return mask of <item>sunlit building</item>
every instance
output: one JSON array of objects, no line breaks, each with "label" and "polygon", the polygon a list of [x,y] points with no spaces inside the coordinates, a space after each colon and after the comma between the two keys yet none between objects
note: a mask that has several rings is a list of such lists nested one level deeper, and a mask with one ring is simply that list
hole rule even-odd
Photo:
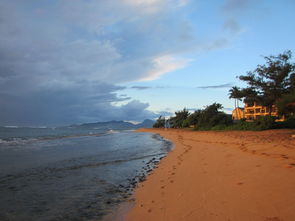
[{"label": "sunlit building", "polygon": [[243,108],[238,107],[234,109],[232,113],[232,119],[235,120],[239,120],[245,118],[244,109],[245,108]]},{"label": "sunlit building", "polygon": [[251,104],[249,103],[245,103],[244,108],[237,108],[233,110],[232,115],[233,120],[239,120],[244,118],[248,121],[251,121],[256,119],[262,116],[271,116],[278,117],[277,121],[283,121],[285,120],[284,116],[279,116],[277,107],[274,104],[271,109],[268,107],[260,105],[255,102]]}]

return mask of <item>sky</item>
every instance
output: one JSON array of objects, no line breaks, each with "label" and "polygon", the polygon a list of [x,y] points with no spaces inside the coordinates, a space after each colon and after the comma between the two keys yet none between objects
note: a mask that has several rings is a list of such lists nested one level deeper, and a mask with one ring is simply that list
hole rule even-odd
[{"label": "sky", "polygon": [[294,0],[117,0],[1,0],[0,5],[0,125],[35,126],[52,126],[76,123],[118,120],[139,122],[145,119],[156,119],[159,115],[168,116],[185,107],[191,110],[199,109],[214,102],[221,103],[227,113],[234,108],[234,101],[228,98],[228,90],[233,86],[244,86],[236,77],[245,74],[264,62],[263,56],[276,55],[287,50],[295,51],[295,27]]}]

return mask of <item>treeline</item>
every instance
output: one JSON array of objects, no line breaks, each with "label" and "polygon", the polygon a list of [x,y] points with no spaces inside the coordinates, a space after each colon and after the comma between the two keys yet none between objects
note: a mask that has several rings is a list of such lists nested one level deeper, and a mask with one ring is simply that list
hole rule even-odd
[{"label": "treeline", "polygon": [[206,109],[197,110],[191,113],[185,108],[181,111],[175,112],[175,116],[166,119],[165,117],[160,116],[152,127],[157,128],[192,128],[195,130],[256,130],[278,129],[287,128],[295,128],[295,116],[289,116],[285,121],[281,122],[276,122],[277,117],[271,116],[262,116],[252,121],[246,121],[246,119],[242,119],[237,121],[232,121],[232,116],[221,111],[222,105],[217,103],[213,103],[205,108]]},{"label": "treeline", "polygon": [[170,128],[194,128],[200,130],[210,130],[220,126],[225,127],[232,125],[233,121],[232,120],[231,115],[224,113],[221,109],[223,108],[221,104],[217,103],[213,103],[203,109],[197,110],[191,113],[185,108],[181,111],[175,112],[175,116],[165,119],[164,117],[160,116],[157,120],[153,127],[156,128],[165,128],[163,127]]},{"label": "treeline", "polygon": [[[175,116],[166,119],[160,116],[154,125],[157,128],[165,127],[178,128],[183,128],[192,127],[198,130],[260,130],[280,128],[295,128],[295,64],[290,61],[292,54],[290,50],[276,56],[271,56],[265,57],[266,63],[262,65],[258,65],[255,70],[248,73],[237,77],[248,85],[244,89],[236,86],[231,88],[229,92],[229,98],[235,99],[235,109],[241,101],[250,105],[255,103],[267,107],[268,112],[268,116],[262,116],[250,122],[243,119],[233,122],[231,116],[221,111],[223,105],[216,103],[214,103],[200,110],[190,113],[186,108],[181,111],[175,112]],[[272,113],[274,105],[278,110],[278,114],[285,117],[285,122],[276,122],[277,117],[272,116]]]}]

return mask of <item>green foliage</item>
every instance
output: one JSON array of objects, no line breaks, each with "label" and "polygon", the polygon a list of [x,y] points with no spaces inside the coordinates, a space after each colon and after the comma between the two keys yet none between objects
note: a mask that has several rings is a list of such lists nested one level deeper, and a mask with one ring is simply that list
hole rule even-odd
[{"label": "green foliage", "polygon": [[232,122],[231,117],[224,113],[219,110],[222,109],[222,105],[217,103],[213,103],[205,108],[206,109],[202,110],[200,115],[198,119],[197,126],[198,129],[211,128],[218,125],[230,125]]},{"label": "green foliage", "polygon": [[217,103],[213,103],[202,110],[196,110],[193,114],[189,114],[188,110],[184,108],[182,111],[175,112],[175,116],[170,118],[169,121],[171,127],[176,128],[184,128],[194,126],[196,129],[201,130],[209,130],[213,127],[220,125],[223,127],[225,127],[232,124],[232,122],[231,115],[228,115],[223,112],[219,110],[222,109],[222,105]]},{"label": "green foliage", "polygon": [[251,71],[244,75],[239,76],[239,79],[247,83],[249,87],[243,88],[233,87],[229,92],[230,98],[240,99],[243,98],[245,103],[250,103],[257,102],[265,106],[270,107],[271,112],[271,106],[277,102],[285,95],[290,93],[295,90],[295,64],[290,62],[292,55],[291,51],[287,51],[277,56],[273,56],[265,57],[266,64],[262,65],[258,65],[254,71]]},{"label": "green foliage", "polygon": [[196,124],[197,126],[198,120],[200,117],[202,113],[202,110],[196,110],[195,112],[189,115],[188,120],[188,125],[190,126],[194,126],[195,128]]},{"label": "green foliage", "polygon": [[185,108],[181,111],[175,112],[175,116],[170,118],[169,120],[171,127],[175,128],[179,128],[188,127],[189,125],[187,120],[189,116],[190,115],[188,110]]},{"label": "green foliage", "polygon": [[284,128],[295,129],[295,116],[292,116],[288,118],[287,117],[286,121],[281,122],[277,122],[276,124],[276,128]]},{"label": "green foliage", "polygon": [[203,110],[196,111],[194,114],[194,117],[192,117],[191,121],[195,123],[195,128],[198,130],[209,130],[217,126],[222,127],[228,126],[228,125],[232,124],[232,120],[230,115],[225,114],[225,113],[220,111],[221,108],[222,110],[222,105],[218,103],[214,103],[208,106]]},{"label": "green foliage", "polygon": [[284,114],[286,116],[294,115],[295,113],[295,90],[289,94],[283,95],[281,99],[276,102],[276,105],[280,114]]},{"label": "green foliage", "polygon": [[190,126],[189,121],[190,120],[186,119],[182,122],[182,126],[180,127],[185,128]]},{"label": "green foliage", "polygon": [[[231,125],[222,128],[222,130],[246,130],[257,131],[271,129],[277,128],[277,122],[275,122],[275,117],[269,116],[263,116],[252,122],[248,122],[243,119]],[[217,128],[212,128],[215,129]],[[219,129],[218,127],[217,129]]]},{"label": "green foliage", "polygon": [[256,130],[256,128],[254,128],[254,123],[252,122],[241,121],[234,123],[235,124],[229,126],[223,129],[226,130]]},{"label": "green foliage", "polygon": [[165,118],[165,117],[160,116],[155,123],[154,122],[153,128],[164,128],[165,126],[165,121],[166,123]]},{"label": "green foliage", "polygon": [[275,127],[275,121],[276,117],[270,116],[262,116],[264,117],[260,117],[254,121],[254,126],[257,130],[261,130],[274,129]]}]

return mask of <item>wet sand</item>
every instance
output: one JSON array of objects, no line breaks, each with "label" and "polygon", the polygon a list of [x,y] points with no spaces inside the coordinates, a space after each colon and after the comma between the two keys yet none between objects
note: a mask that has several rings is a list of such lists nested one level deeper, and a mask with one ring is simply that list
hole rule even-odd
[{"label": "wet sand", "polygon": [[134,206],[127,214],[127,221],[204,221],[209,220],[228,221],[291,221],[295,220],[295,136],[295,130],[273,130],[258,132],[242,132],[238,131],[220,132],[200,132],[184,130],[142,129],[141,132],[157,133],[173,142],[176,146],[144,182],[140,183],[134,194],[135,199]]}]

